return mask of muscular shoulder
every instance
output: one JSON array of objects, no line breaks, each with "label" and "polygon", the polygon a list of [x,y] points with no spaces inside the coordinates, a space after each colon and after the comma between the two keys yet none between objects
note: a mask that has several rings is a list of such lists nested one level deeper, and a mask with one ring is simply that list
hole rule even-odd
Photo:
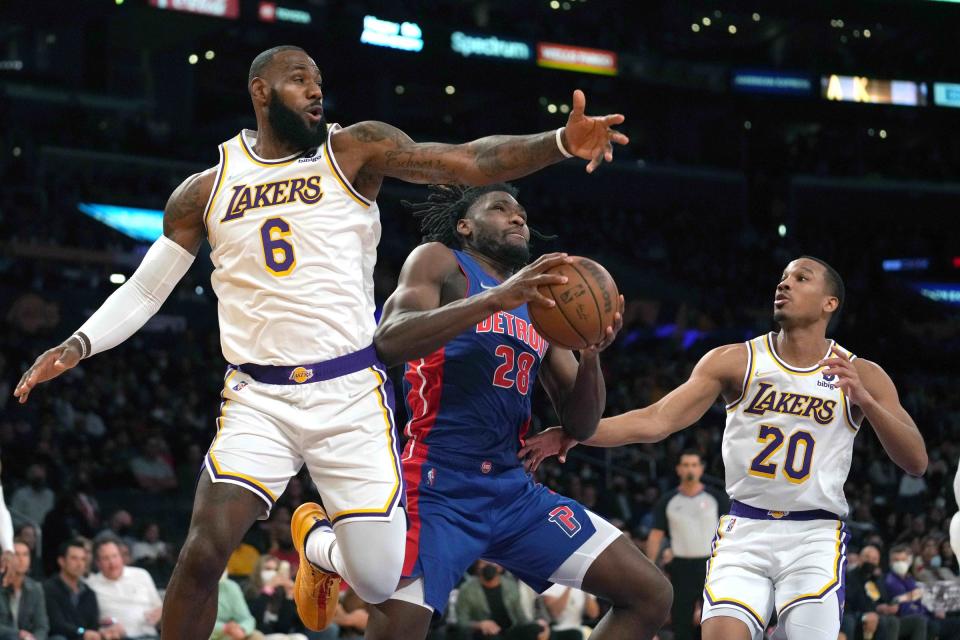
[{"label": "muscular shoulder", "polygon": [[880,365],[872,361],[862,358],[855,358],[852,363],[868,390],[872,392],[881,387],[893,388],[894,384],[891,378]]},{"label": "muscular shoulder", "polygon": [[413,250],[405,261],[403,269],[404,273],[434,274],[436,276],[445,276],[458,270],[457,261],[452,250],[441,242],[429,242],[420,245]]},{"label": "muscular shoulder", "polygon": [[713,349],[703,356],[697,365],[696,369],[726,378],[742,379],[747,367],[748,357],[748,351],[746,345],[742,343],[723,345]]},{"label": "muscular shoulder", "polygon": [[170,237],[172,231],[183,226],[202,227],[204,210],[214,186],[218,167],[212,167],[204,171],[192,175],[185,179],[173,192],[167,202],[164,212],[164,234]]}]

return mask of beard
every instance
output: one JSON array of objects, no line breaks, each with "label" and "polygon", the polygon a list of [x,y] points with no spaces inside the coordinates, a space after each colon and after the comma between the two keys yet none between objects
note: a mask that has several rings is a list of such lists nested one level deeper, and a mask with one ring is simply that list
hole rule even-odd
[{"label": "beard", "polygon": [[279,139],[290,144],[298,149],[306,149],[317,148],[326,140],[328,127],[324,114],[319,122],[311,126],[304,120],[303,116],[286,106],[275,92],[271,92],[268,113],[268,122],[276,135]]},{"label": "beard", "polygon": [[508,243],[496,237],[492,233],[478,230],[474,240],[474,248],[479,252],[502,264],[514,272],[528,264],[530,257],[529,243],[518,245]]}]

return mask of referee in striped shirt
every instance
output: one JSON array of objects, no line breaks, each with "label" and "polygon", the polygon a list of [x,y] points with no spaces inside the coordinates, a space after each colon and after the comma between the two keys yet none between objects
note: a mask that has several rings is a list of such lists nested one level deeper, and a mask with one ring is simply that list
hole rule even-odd
[{"label": "referee in striped shirt", "polygon": [[663,495],[655,507],[653,527],[648,537],[646,551],[649,558],[656,563],[665,537],[669,539],[673,560],[663,568],[669,576],[674,589],[674,597],[671,616],[675,640],[688,640],[693,639],[693,613],[704,587],[706,563],[711,551],[711,543],[720,515],[727,512],[729,503],[725,493],[701,483],[704,467],[702,455],[694,450],[685,450],[680,455],[676,470],[680,482],[679,486]]}]

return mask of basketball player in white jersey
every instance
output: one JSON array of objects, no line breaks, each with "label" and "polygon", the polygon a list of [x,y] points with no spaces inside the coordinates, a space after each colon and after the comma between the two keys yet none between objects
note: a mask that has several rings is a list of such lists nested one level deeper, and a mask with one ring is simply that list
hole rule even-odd
[{"label": "basketball player in white jersey", "polygon": [[335,611],[341,575],[366,602],[382,602],[394,592],[402,568],[406,523],[389,384],[371,342],[375,327],[372,276],[381,229],[376,199],[385,176],[417,183],[487,184],[520,177],[575,155],[588,160],[588,172],[612,158],[612,144],[625,144],[628,138],[612,129],[624,116],[586,117],[583,92],[576,91],[568,125],[556,131],[524,136],[492,136],[464,144],[416,143],[400,130],[382,122],[363,122],[344,128],[324,122],[320,70],[300,47],[282,46],[263,52],[253,61],[247,81],[257,120],[257,131],[245,130],[220,146],[219,165],[188,178],[170,197],[164,213],[164,231],[133,276],[67,341],[41,355],[19,382],[14,394],[24,403],[34,386],[127,339],[154,314],[190,266],[205,235],[211,244],[223,352],[228,363],[217,434],[206,457],[189,532],[165,598],[162,637],[179,640],[208,638],[216,615],[217,583],[230,554],[256,518],[264,518],[293,475],[306,464],[321,493],[325,509],[308,502],[293,517],[294,540],[302,559],[296,590],[298,610],[310,628],[323,628]]},{"label": "basketball player in white jersey", "polygon": [[[863,419],[869,420],[888,455],[909,474],[921,475],[927,467],[926,447],[916,425],[900,403],[893,382],[878,364],[857,358],[825,336],[830,320],[842,304],[844,293],[841,277],[820,259],[804,256],[789,263],[776,289],[773,313],[781,331],[710,351],[698,362],[688,381],[651,406],[601,420],[596,434],[583,444],[608,447],[658,441],[698,421],[721,395],[726,402],[727,420],[722,446],[727,491],[732,501],[730,512],[720,518],[704,585],[703,640],[760,640],[774,610],[779,614],[778,637],[793,640],[837,640],[843,605],[846,532],[842,520],[849,510],[843,492],[853,453],[853,442]],[[560,453],[561,461],[572,444],[557,427],[531,439],[520,453],[534,469],[545,455]]]}]

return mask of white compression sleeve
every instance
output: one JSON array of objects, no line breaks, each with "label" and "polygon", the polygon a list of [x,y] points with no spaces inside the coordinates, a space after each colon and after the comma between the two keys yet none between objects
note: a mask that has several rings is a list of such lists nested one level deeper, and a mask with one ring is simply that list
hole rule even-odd
[{"label": "white compression sleeve", "polygon": [[131,336],[145,324],[149,318],[155,314],[194,261],[194,255],[167,237],[161,236],[150,248],[140,265],[130,279],[109,297],[75,334],[84,344],[84,357],[113,348]]},{"label": "white compression sleeve", "polygon": [[12,519],[11,515],[5,503],[2,487],[0,485],[0,551],[14,551],[14,533]]}]

